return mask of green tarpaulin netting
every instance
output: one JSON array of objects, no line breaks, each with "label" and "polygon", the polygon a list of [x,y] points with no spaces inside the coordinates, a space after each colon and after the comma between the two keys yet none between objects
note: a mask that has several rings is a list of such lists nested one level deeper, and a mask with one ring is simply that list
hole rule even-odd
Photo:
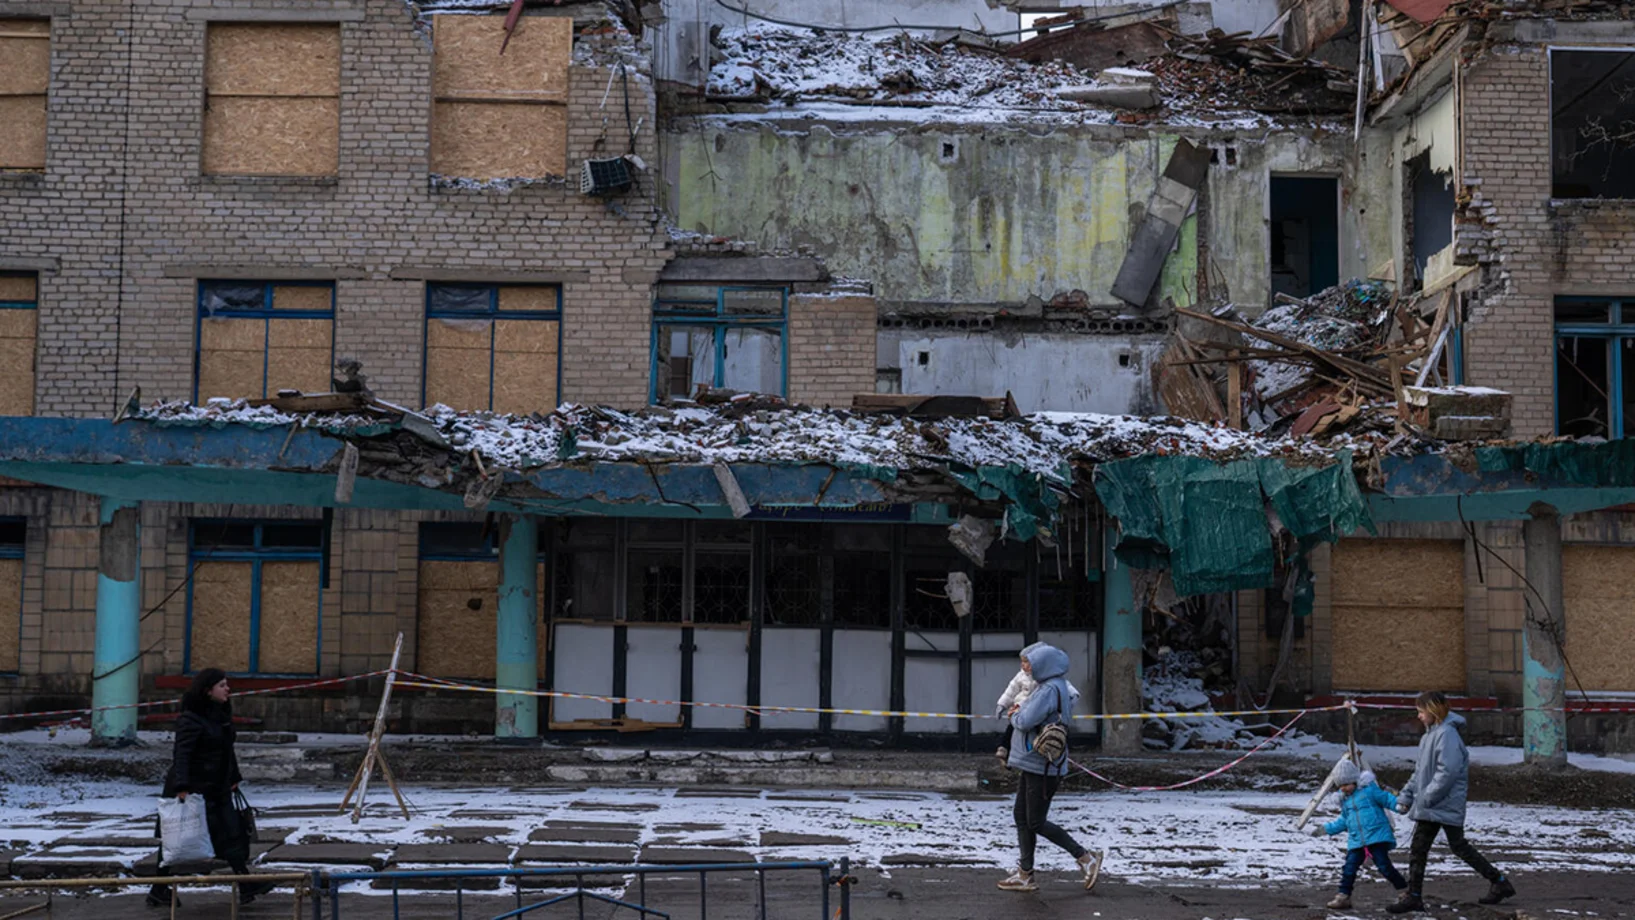
[{"label": "green tarpaulin netting", "polygon": [[[1313,546],[1359,529],[1373,530],[1367,507],[1353,474],[1349,452],[1341,451],[1328,466],[1290,466],[1280,458],[1256,458],[1220,463],[1193,457],[1149,455],[1099,464],[1093,478],[1098,496],[1119,525],[1120,537],[1114,551],[1120,560],[1136,568],[1169,568],[1177,594],[1189,595],[1273,586],[1280,560],[1304,573],[1304,556]],[[1272,537],[1272,514],[1296,539],[1296,558],[1278,560]]]}]

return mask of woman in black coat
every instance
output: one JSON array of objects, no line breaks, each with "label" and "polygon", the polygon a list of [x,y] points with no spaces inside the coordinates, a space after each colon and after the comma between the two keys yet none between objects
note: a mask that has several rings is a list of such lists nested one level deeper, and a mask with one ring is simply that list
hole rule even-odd
[{"label": "woman in black coat", "polygon": [[[173,761],[161,795],[185,801],[190,794],[204,797],[208,830],[217,857],[228,862],[236,874],[248,874],[250,838],[238,815],[232,795],[242,780],[234,748],[235,736],[229,699],[230,689],[226,674],[220,669],[210,668],[199,671],[182,699],[182,711],[176,720]],[[149,906],[169,906],[174,896],[171,886],[155,884],[146,898]],[[241,885],[240,903],[248,903],[271,886]],[[171,869],[161,864],[156,873],[160,875],[171,875]]]}]

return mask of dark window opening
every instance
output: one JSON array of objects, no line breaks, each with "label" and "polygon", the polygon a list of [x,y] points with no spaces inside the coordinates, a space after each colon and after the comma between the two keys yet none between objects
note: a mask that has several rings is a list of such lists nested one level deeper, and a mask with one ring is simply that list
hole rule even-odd
[{"label": "dark window opening", "polygon": [[0,558],[7,557],[20,557],[25,543],[26,533],[26,520],[22,518],[0,518]]},{"label": "dark window opening", "polygon": [[1635,51],[1556,51],[1551,52],[1553,196],[1562,199],[1595,198],[1635,199]]},{"label": "dark window opening", "polygon": [[484,524],[477,522],[424,522],[419,527],[419,556],[423,559],[448,558],[473,559],[498,558],[496,528],[485,530]]},{"label": "dark window opening", "polygon": [[615,620],[616,586],[616,522],[604,519],[562,518],[551,530],[555,543],[550,543],[542,536],[540,547],[551,546],[553,587],[552,610],[554,619],[608,622]]},{"label": "dark window opening", "polygon": [[772,524],[767,527],[768,560],[765,577],[763,603],[765,622],[770,625],[789,626],[818,626],[822,619],[824,561],[821,557],[821,530],[818,526],[799,524]]},{"label": "dark window opening", "polygon": [[1428,151],[1406,162],[1412,188],[1412,235],[1414,260],[1418,277],[1423,281],[1427,276],[1427,268],[1432,257],[1448,247],[1453,242],[1453,218],[1455,207],[1455,195],[1451,176],[1433,171],[1430,164],[1430,155]]},{"label": "dark window opening", "polygon": [[833,543],[833,622],[839,628],[890,628],[892,624],[891,597],[891,531],[885,527],[855,524],[841,524],[831,528]]},{"label": "dark window opening", "polygon": [[1555,304],[1555,387],[1557,432],[1563,436],[1618,438],[1635,434],[1635,414],[1629,411],[1635,400],[1635,301],[1564,299]]},{"label": "dark window opening", "polygon": [[1303,298],[1337,284],[1339,279],[1338,190],[1337,179],[1330,177],[1289,177],[1273,176],[1270,185],[1270,263],[1272,292]]}]

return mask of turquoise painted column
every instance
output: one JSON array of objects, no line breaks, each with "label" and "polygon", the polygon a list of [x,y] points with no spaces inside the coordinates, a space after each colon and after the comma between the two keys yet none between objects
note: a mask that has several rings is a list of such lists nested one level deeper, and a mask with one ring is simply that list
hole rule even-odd
[{"label": "turquoise painted column", "polygon": [[1525,616],[1523,635],[1523,718],[1524,763],[1561,767],[1567,766],[1565,670],[1562,649],[1565,643],[1565,626],[1560,517],[1556,508],[1539,502],[1528,509],[1530,517],[1524,524],[1525,575],[1531,589],[1524,592]]},{"label": "turquoise painted column", "polygon": [[[537,529],[532,518],[507,515],[502,517],[499,530],[500,568],[497,617],[496,684],[499,689],[536,690],[538,685],[537,640]],[[495,737],[503,739],[533,739],[538,737],[538,697],[501,693],[497,697]]]},{"label": "turquoise painted column", "polygon": [[122,746],[136,742],[137,709],[104,709],[113,706],[133,707],[138,701],[140,671],[139,628],[140,620],[139,569],[139,503],[103,497],[100,509],[100,546],[96,598],[96,611],[92,695],[92,745]]},{"label": "turquoise painted column", "polygon": [[[1102,712],[1107,714],[1141,712],[1143,707],[1141,673],[1142,651],[1142,613],[1136,608],[1130,568],[1114,557],[1112,550],[1118,539],[1117,529],[1109,527],[1104,537],[1102,664],[1103,703]],[[1103,750],[1110,753],[1139,753],[1141,749],[1140,721],[1136,720],[1105,720],[1103,724]]]}]

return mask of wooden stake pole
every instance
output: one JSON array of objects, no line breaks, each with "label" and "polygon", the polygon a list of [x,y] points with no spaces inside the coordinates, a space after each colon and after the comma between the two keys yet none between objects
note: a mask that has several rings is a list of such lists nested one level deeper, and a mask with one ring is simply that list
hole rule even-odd
[{"label": "wooden stake pole", "polygon": [[[399,632],[395,644],[390,667],[365,757],[353,782],[353,786],[357,791],[357,800],[352,812],[352,823],[358,823],[364,806],[368,787],[375,763],[380,762],[389,785],[397,799],[405,818],[411,817],[393,778],[385,766],[380,750],[381,739],[384,732],[389,704],[400,659],[403,635]],[[340,810],[343,814],[351,797],[350,789]]]}]

